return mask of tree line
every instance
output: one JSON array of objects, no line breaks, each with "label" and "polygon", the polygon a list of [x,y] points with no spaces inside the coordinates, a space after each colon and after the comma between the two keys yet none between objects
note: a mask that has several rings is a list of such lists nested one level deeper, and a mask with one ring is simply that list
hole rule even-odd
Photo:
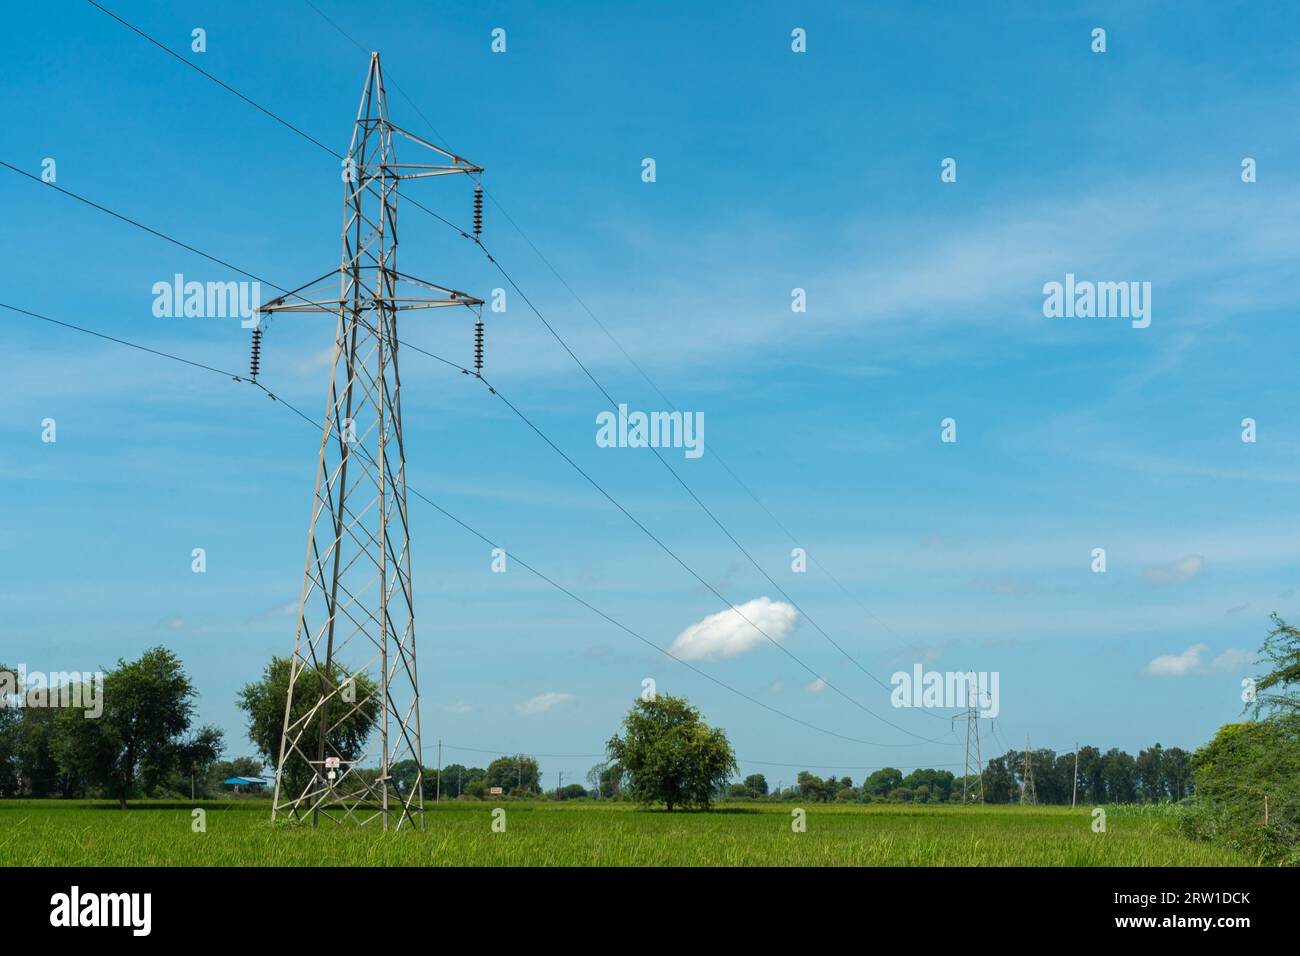
[{"label": "tree line", "polygon": [[[606,745],[607,759],[591,768],[585,781],[544,793],[537,759],[527,755],[501,756],[482,768],[457,764],[423,770],[425,800],[491,798],[620,799],[668,808],[705,808],[722,799],[798,800],[816,802],[953,803],[978,790],[987,804],[1017,803],[1031,778],[1036,803],[1067,805],[1077,798],[1079,804],[1172,802],[1181,805],[1180,825],[1193,838],[1227,842],[1255,853],[1260,860],[1300,863],[1300,631],[1273,615],[1273,627],[1260,651],[1269,671],[1251,681],[1244,696],[1251,719],[1224,725],[1210,742],[1193,753],[1156,743],[1133,756],[1116,748],[1081,747],[1075,752],[1011,751],[989,760],[978,778],[967,780],[946,770],[881,768],[854,784],[853,779],[800,771],[791,785],[771,789],[764,774],[752,774],[737,782],[738,764],[725,732],[704,723],[700,711],[683,698],[664,696],[637,700]],[[290,671],[288,660],[273,657],[260,678],[242,688],[236,701],[246,717],[255,755],[222,761],[223,738],[219,729],[195,724],[197,692],[175,653],[156,646],[134,661],[121,660],[103,677],[102,712],[92,715],[77,706],[54,706],[52,699],[0,679],[0,796],[112,798],[123,808],[132,797],[212,796],[227,776],[256,776],[277,759]],[[361,754],[376,714],[358,707],[331,729],[331,747],[344,754]],[[307,668],[294,692],[295,708],[313,706],[327,684],[323,673]],[[422,771],[412,760],[389,769],[396,789],[408,792]],[[355,680],[363,700],[378,698],[364,675],[338,674],[332,680]],[[13,673],[0,665],[0,678]]]}]

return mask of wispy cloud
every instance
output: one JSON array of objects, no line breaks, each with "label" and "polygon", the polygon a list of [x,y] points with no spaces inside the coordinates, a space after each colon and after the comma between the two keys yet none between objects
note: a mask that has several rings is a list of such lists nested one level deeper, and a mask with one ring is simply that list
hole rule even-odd
[{"label": "wispy cloud", "polygon": [[1199,555],[1192,554],[1170,563],[1146,568],[1141,573],[1142,580],[1153,586],[1163,586],[1190,580],[1202,574],[1205,568],[1205,559]]},{"label": "wispy cloud", "polygon": [[1147,664],[1143,671],[1146,676],[1171,677],[1211,673],[1228,673],[1238,671],[1249,664],[1253,659],[1253,655],[1244,650],[1232,648],[1226,649],[1206,664],[1205,657],[1209,650],[1208,644],[1198,643],[1177,654],[1157,656]]},{"label": "wispy cloud", "polygon": [[548,712],[557,706],[575,699],[575,694],[551,691],[537,695],[515,706],[516,712],[522,716],[534,716]]}]

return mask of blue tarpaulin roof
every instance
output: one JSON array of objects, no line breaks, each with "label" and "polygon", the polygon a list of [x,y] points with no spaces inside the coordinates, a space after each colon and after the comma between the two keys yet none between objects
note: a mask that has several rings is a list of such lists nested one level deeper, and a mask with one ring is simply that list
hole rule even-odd
[{"label": "blue tarpaulin roof", "polygon": [[239,777],[233,777],[222,781],[223,784],[234,785],[247,785],[264,784],[267,782],[259,778]]}]

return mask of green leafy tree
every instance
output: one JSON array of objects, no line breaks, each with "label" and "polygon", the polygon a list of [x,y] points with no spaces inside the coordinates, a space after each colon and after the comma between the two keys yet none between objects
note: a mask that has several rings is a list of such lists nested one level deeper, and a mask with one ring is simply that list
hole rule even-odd
[{"label": "green leafy tree", "polygon": [[[20,783],[17,755],[20,714],[16,707],[16,693],[11,696],[9,692],[0,692],[0,796],[13,796],[18,792]],[[9,669],[0,663],[0,672],[14,673]]]},{"label": "green leafy tree", "polygon": [[399,794],[406,795],[414,788],[417,779],[421,772],[421,766],[411,759],[407,759],[392,765],[389,770],[391,781]]},{"label": "green leafy tree", "polygon": [[1103,771],[1103,758],[1099,749],[1093,746],[1086,745],[1078,748],[1079,799],[1084,803],[1098,804],[1105,801],[1105,783]]},{"label": "green leafy tree", "polygon": [[1270,617],[1274,626],[1261,648],[1262,659],[1260,663],[1267,661],[1272,669],[1255,680],[1255,699],[1251,708],[1256,719],[1265,713],[1290,714],[1300,714],[1300,629],[1287,625],[1279,615],[1275,613]]},{"label": "green leafy tree", "polygon": [[[446,765],[441,772],[441,782],[440,789],[433,790],[443,799],[455,799],[461,796],[465,786],[476,779],[481,779],[485,774],[485,770],[478,768],[470,769],[459,763]],[[437,788],[438,771],[426,771],[426,796],[432,788]]]},{"label": "green leafy tree", "polygon": [[801,796],[806,799],[818,802],[829,802],[835,798],[838,788],[838,784],[834,777],[820,778],[808,771],[799,771],[796,782]]},{"label": "green leafy tree", "polygon": [[756,773],[746,777],[743,783],[750,797],[763,797],[768,795],[769,787],[764,775],[760,773]]},{"label": "green leafy tree", "polygon": [[169,650],[156,646],[131,663],[122,660],[104,678],[102,716],[89,718],[82,709],[70,708],[59,711],[52,743],[52,750],[64,772],[76,772],[117,799],[122,810],[134,788],[141,781],[149,793],[177,768],[215,760],[221,747],[221,733],[213,728],[200,728],[194,736],[186,739],[193,717],[196,693],[178,658]]},{"label": "green leafy tree", "polygon": [[614,798],[618,793],[622,772],[617,764],[606,761],[601,761],[592,767],[586,775],[586,779],[593,792],[598,792],[600,799],[607,799]]},{"label": "green leafy tree", "polygon": [[873,772],[865,780],[862,789],[863,794],[878,798],[883,798],[903,784],[903,775],[899,769],[887,767]]},{"label": "green leafy tree", "polygon": [[1163,748],[1157,743],[1152,747],[1140,751],[1134,763],[1134,772],[1140,797],[1143,801],[1153,803],[1161,802],[1166,796],[1163,762]]},{"label": "green leafy tree", "polygon": [[1172,747],[1164,751],[1161,765],[1164,789],[1172,800],[1181,801],[1192,793],[1192,771],[1189,753],[1181,748]]},{"label": "green leafy tree", "polygon": [[1247,705],[1257,720],[1223,726],[1211,742],[1196,751],[1190,760],[1195,798],[1184,817],[1184,827],[1193,835],[1251,851],[1262,861],[1300,866],[1300,632],[1272,614],[1273,627],[1261,648],[1261,663],[1267,662],[1272,668],[1254,681],[1255,699]]},{"label": "green leafy tree", "polygon": [[86,789],[85,775],[75,766],[61,766],[55,754],[55,738],[61,711],[58,707],[24,709],[15,727],[15,757],[20,789],[24,794],[34,797],[60,796],[64,798],[83,795]]},{"label": "green leafy tree", "polygon": [[227,760],[218,760],[211,765],[204,777],[200,791],[201,796],[218,795],[227,792],[221,781],[235,777],[263,777],[264,763],[262,759],[250,756],[243,756]]},{"label": "green leafy tree", "polygon": [[1006,755],[990,759],[983,770],[981,783],[984,803],[999,804],[1011,802],[1013,794],[1018,795],[1018,785],[1013,776],[1010,764],[1014,757],[1014,752],[1010,752]]},{"label": "green leafy tree", "polygon": [[536,759],[525,755],[499,757],[488,765],[486,775],[488,787],[501,787],[505,795],[521,796],[528,795],[536,795],[541,793],[539,764]]},{"label": "green leafy tree", "polygon": [[[246,685],[238,692],[237,705],[245,712],[248,723],[248,737],[267,764],[274,767],[278,763],[290,675],[290,660],[274,656],[259,680]],[[365,674],[352,675],[354,698],[358,706],[346,703],[337,695],[331,699],[331,728],[327,742],[327,753],[337,754],[345,760],[357,760],[364,752],[364,746],[380,713],[381,703],[376,682]],[[323,688],[342,687],[350,676],[341,669],[335,668],[332,682],[326,680],[324,669],[308,667],[298,673],[295,683],[292,719],[296,722],[321,701]],[[283,784],[292,793],[301,792],[311,780],[311,771],[304,761],[289,761]],[[317,744],[316,729],[310,728],[303,736],[304,752],[312,755]]]},{"label": "green leafy tree", "polygon": [[[911,772],[902,782],[903,786],[913,789],[919,802],[944,802],[948,800],[955,778],[951,772],[945,770],[927,769],[918,769]],[[925,788],[924,799],[921,799],[921,787]]]},{"label": "green leafy tree", "polygon": [[650,700],[638,699],[623,721],[623,735],[611,738],[607,745],[608,755],[627,773],[629,794],[640,804],[664,803],[670,812],[676,807],[710,807],[713,796],[738,769],[732,748],[724,732],[705,724],[698,709],[693,707],[683,697],[657,696]]},{"label": "green leafy tree", "polygon": [[1106,801],[1113,803],[1130,803],[1135,802],[1137,794],[1135,766],[1134,758],[1127,753],[1116,748],[1111,748],[1102,757],[1102,775],[1104,783]]},{"label": "green leafy tree", "polygon": [[1197,800],[1184,822],[1192,835],[1249,849],[1265,861],[1300,865],[1300,715],[1281,714],[1269,720],[1231,724],[1221,727],[1212,741],[1196,751],[1191,760]]}]

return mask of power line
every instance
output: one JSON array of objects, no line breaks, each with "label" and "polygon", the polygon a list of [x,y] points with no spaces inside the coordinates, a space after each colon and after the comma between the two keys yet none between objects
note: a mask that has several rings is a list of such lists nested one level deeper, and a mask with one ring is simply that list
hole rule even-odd
[{"label": "power line", "polygon": [[89,4],[138,35],[179,62],[201,74],[248,104],[337,158],[343,158],[335,151],[277,114],[259,104],[236,89],[188,59],[176,53],[164,44],[117,15],[94,0],[86,0]]},{"label": "power line", "polygon": [[[732,543],[760,573],[833,647],[859,670],[882,688],[889,690],[890,686],[881,680],[826,632],[759,563],[659,452],[651,448],[656,457],[688,494]],[[454,229],[463,237],[475,243],[503,277],[611,405],[616,408],[618,404],[536,306],[501,263],[491,254],[478,235],[471,235],[453,223],[414,200],[407,201]],[[86,0],[91,4],[184,64],[210,79],[242,100],[336,157],[343,157],[276,114],[173,51],[146,33],[92,0]],[[639,365],[586,305],[512,218],[506,213],[507,219],[603,331],[667,404],[676,410],[676,406],[669,400]],[[747,493],[782,529],[791,540],[798,542],[720,457],[719,462]],[[363,46],[312,3],[308,2],[309,6],[337,31],[359,49],[365,51]],[[888,628],[827,571],[813,554],[813,563],[833,579],[839,588],[879,623]],[[409,102],[438,138],[446,141],[414,102],[395,81],[393,86]],[[922,740],[934,741],[898,727],[863,707],[866,712],[890,725]],[[862,706],[823,678],[818,677],[831,689],[860,707]],[[944,716],[922,710],[923,715],[936,719],[947,720]],[[504,207],[493,197],[489,198],[505,213]],[[756,630],[761,630],[751,621]]]},{"label": "power line", "polygon": [[[674,411],[679,410],[595,313],[516,221],[496,196],[484,188],[484,192],[518,234],[582,309],[665,404]],[[703,504],[688,486],[687,491],[756,567],[811,624],[863,673],[885,689],[890,689],[819,627],[813,619],[786,594]],[[751,499],[796,546],[800,541],[725,461],[715,449],[712,456]],[[833,583],[865,613],[901,643],[905,640],[845,587],[817,558],[814,553],[809,558]],[[609,401],[613,401],[568,346],[514,283],[490,254],[488,256],[553,335]],[[443,145],[450,147],[447,140],[396,80],[392,79],[392,84]],[[366,48],[310,0],[303,0],[307,5],[358,50],[365,52]],[[925,712],[929,716],[942,720],[949,719],[941,715]],[[679,475],[669,466],[676,479],[686,487]]]},{"label": "power line", "polygon": [[[86,0],[91,5],[181,63],[215,83],[241,100],[342,162],[346,157],[273,111],[263,106],[211,73],[200,67],[192,61],[174,51],[152,36],[106,8],[94,0]],[[406,201],[458,232],[463,238],[472,238],[464,229],[416,200],[406,196]]]},{"label": "power line", "polygon": [[[817,732],[862,745],[893,748],[915,746],[911,744],[891,744],[869,741],[836,732],[804,720],[772,706],[711,675],[635,631],[537,569],[513,552],[509,552],[513,561],[624,632],[718,686],[774,714]],[[104,335],[86,327],[62,321],[39,313],[0,303],[0,307],[72,330],[101,338],[164,358],[226,376],[236,381],[254,385],[314,428],[321,429],[321,423],[271,391],[263,384],[159,350],[152,349],[126,340]],[[499,547],[494,541],[408,484],[407,491],[491,547]]]},{"label": "power line", "polygon": [[10,163],[0,160],[0,166],[18,174],[36,183],[54,190],[143,231],[265,285],[287,294],[289,290],[186,243],[94,201],[86,197],[51,182],[46,182],[39,177]]},{"label": "power line", "polygon": [[59,320],[0,301],[0,307],[18,313],[59,326],[103,339],[121,345],[175,361],[197,368],[226,376],[236,381],[244,381],[248,380],[237,374],[178,356],[161,350],[155,349],[109,335],[81,326]]},{"label": "power line", "polygon": [[[737,615],[765,639],[825,686],[854,706],[875,719],[901,732],[924,742],[947,746],[954,744],[917,734],[881,716],[828,680],[812,667],[774,638],[728,599],[633,514],[567,454],[526,415],[485,379],[478,375],[474,375],[517,416],[523,421],[641,531],[719,600],[723,603],[724,608]],[[53,188],[60,193],[166,241],[259,282],[306,302],[306,298],[281,286],[154,228],[72,191],[44,181],[38,177],[4,161],[0,161],[0,165],[13,171],[36,183]],[[471,374],[467,368],[421,348],[411,347],[416,351],[431,357],[466,374]],[[670,465],[654,450],[657,457],[675,474]],[[399,346],[408,345],[399,339]],[[773,585],[781,590],[773,580]]]}]

